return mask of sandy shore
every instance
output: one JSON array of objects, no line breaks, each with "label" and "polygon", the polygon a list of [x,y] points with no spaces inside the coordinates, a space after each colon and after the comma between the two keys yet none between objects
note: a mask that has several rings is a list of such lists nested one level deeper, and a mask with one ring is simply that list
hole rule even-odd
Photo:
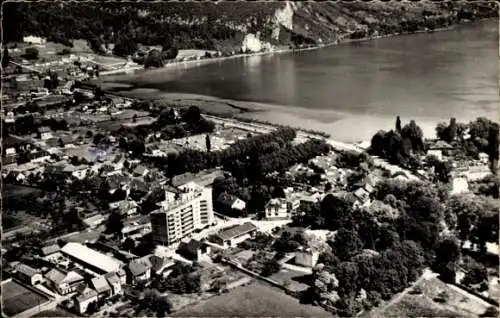
[{"label": "sandy shore", "polygon": [[[157,100],[168,105],[191,106],[195,105],[205,112],[227,115],[264,121],[275,124],[288,125],[292,127],[326,132],[335,140],[351,143],[366,140],[370,140],[377,131],[394,129],[395,117],[370,114],[356,114],[324,109],[311,109],[305,107],[273,104],[225,99],[205,95],[182,93],[167,93],[154,89],[136,89],[120,93],[126,96],[140,98]],[[436,124],[440,121],[445,121],[449,119],[442,119],[419,117],[406,118],[402,117],[403,125],[413,119],[423,130],[425,137],[430,138],[434,137]]]}]

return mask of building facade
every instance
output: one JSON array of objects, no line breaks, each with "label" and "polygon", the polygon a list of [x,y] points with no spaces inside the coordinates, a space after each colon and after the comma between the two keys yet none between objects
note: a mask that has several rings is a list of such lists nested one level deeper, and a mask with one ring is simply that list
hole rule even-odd
[{"label": "building facade", "polygon": [[272,198],[266,205],[265,209],[265,213],[266,219],[272,220],[273,219],[285,219],[290,217],[291,215],[290,211],[288,210],[287,201],[285,198]]},{"label": "building facade", "polygon": [[214,223],[214,216],[212,204],[212,192],[210,188],[205,188],[193,183],[189,183],[180,187],[178,192],[172,196],[171,193],[166,193],[166,200],[161,203],[161,208],[151,214],[151,222],[153,239],[156,244],[165,245],[169,245],[176,242],[189,235],[194,231],[202,229]]}]

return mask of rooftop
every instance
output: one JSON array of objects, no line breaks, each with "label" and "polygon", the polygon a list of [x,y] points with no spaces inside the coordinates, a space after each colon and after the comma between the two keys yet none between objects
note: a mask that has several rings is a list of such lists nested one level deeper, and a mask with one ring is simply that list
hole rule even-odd
[{"label": "rooftop", "polygon": [[102,293],[111,289],[105,277],[103,276],[98,276],[100,277],[96,277],[91,280],[92,285],[97,292],[98,293]]},{"label": "rooftop", "polygon": [[75,272],[74,271],[66,272],[58,268],[55,268],[50,271],[45,276],[48,280],[53,282],[54,284],[59,285],[63,283],[67,283],[69,284],[73,282],[79,281],[84,279],[82,276]]},{"label": "rooftop", "polygon": [[87,300],[98,296],[97,292],[95,290],[89,289],[87,289],[84,291],[76,298],[78,302],[82,302]]},{"label": "rooftop", "polygon": [[152,266],[151,262],[148,257],[144,257],[139,259],[134,260],[129,263],[129,269],[132,274],[132,275],[137,276],[141,275],[152,268]]},{"label": "rooftop", "polygon": [[39,272],[35,269],[25,264],[18,264],[15,268],[18,272],[31,277],[32,276],[38,273]]},{"label": "rooftop", "polygon": [[91,249],[81,244],[77,243],[70,242],[65,245],[61,250],[62,253],[66,254],[75,258],[85,263],[93,266],[105,272],[112,272],[117,271],[121,268],[122,263],[114,258]]},{"label": "rooftop", "polygon": [[43,255],[45,256],[53,254],[59,251],[60,249],[60,248],[57,244],[54,244],[46,246],[41,249]]},{"label": "rooftop", "polygon": [[222,230],[218,233],[219,237],[224,240],[229,240],[234,238],[248,233],[252,231],[257,230],[257,228],[253,223],[249,222],[244,223],[228,229]]}]

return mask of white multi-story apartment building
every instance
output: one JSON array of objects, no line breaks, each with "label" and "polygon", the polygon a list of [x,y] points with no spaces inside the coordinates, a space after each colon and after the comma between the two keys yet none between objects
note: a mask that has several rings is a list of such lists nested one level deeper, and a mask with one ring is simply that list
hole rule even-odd
[{"label": "white multi-story apartment building", "polygon": [[205,188],[191,182],[179,187],[177,193],[166,191],[166,201],[161,202],[161,208],[151,213],[151,222],[153,239],[155,243],[166,246],[179,241],[196,230],[202,229],[214,223],[214,216],[212,204],[212,192],[210,188]]}]

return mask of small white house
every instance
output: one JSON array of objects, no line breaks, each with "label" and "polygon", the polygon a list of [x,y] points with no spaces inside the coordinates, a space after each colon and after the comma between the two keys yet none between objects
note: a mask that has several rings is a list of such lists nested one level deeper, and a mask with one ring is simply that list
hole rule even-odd
[{"label": "small white house", "polygon": [[46,39],[41,37],[35,36],[26,36],[22,38],[24,43],[32,44],[36,44],[41,45],[46,43]]},{"label": "small white house", "polygon": [[482,152],[478,154],[479,160],[482,164],[488,164],[489,160],[489,158],[488,154],[487,154],[483,152]]},{"label": "small white house", "polygon": [[310,268],[315,267],[317,263],[319,258],[319,252],[315,251],[313,251],[310,249],[302,249],[295,252],[295,264],[301,266]]},{"label": "small white house", "polygon": [[469,185],[467,177],[464,175],[458,175],[453,177],[452,182],[452,187],[451,194],[455,194],[468,193],[469,191]]},{"label": "small white house", "polygon": [[80,166],[66,165],[68,166],[64,167],[63,172],[70,174],[71,174],[71,176],[80,180],[84,179],[88,172],[89,168],[87,165],[78,165]]},{"label": "small white house", "polygon": [[43,126],[38,129],[38,133],[39,137],[41,140],[45,140],[49,139],[53,137],[51,129],[49,127]]}]

